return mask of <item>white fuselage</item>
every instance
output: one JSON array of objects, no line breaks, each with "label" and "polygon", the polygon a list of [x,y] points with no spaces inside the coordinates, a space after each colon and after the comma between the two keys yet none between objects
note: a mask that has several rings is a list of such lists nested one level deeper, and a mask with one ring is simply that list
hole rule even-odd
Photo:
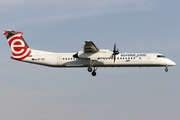
[{"label": "white fuselage", "polygon": [[168,66],[173,66],[176,64],[175,63],[161,54],[155,53],[119,53],[119,49],[116,49],[116,44],[114,44],[114,49],[113,51],[105,49],[99,49],[93,42],[89,40],[85,41],[84,49],[81,51],[76,52],[78,53],[56,53],[37,50],[30,49],[26,42],[25,41],[22,36],[23,34],[24,33],[11,30],[8,30],[4,31],[4,36],[5,34],[13,56],[12,55],[11,58],[17,60],[26,62],[36,64],[53,67],[88,67],[88,72],[92,72],[92,76],[96,76],[96,71],[98,67],[151,67],[166,66],[165,72],[169,71],[168,70]]},{"label": "white fuselage", "polygon": [[96,60],[92,60],[88,58],[75,58],[72,56],[76,53],[55,53],[42,51],[30,49],[32,50],[32,54],[21,61],[47,66],[54,67],[87,67],[91,66],[96,67],[149,67],[168,66],[174,66],[175,64],[174,62],[169,59],[164,57],[162,54],[154,53],[121,53],[117,55],[116,54],[116,59],[115,63],[112,57],[108,58],[99,58]]}]

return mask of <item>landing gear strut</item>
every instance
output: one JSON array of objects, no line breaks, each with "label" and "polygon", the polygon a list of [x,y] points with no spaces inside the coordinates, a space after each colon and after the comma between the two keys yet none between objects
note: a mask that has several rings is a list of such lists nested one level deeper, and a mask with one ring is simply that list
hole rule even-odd
[{"label": "landing gear strut", "polygon": [[168,67],[166,67],[165,70],[165,72],[168,72]]},{"label": "landing gear strut", "polygon": [[90,60],[90,65],[87,70],[89,71],[87,72],[93,72],[91,74],[93,75],[91,76],[96,76],[96,72],[97,68],[94,67],[94,71],[92,68],[96,61],[92,60]]}]

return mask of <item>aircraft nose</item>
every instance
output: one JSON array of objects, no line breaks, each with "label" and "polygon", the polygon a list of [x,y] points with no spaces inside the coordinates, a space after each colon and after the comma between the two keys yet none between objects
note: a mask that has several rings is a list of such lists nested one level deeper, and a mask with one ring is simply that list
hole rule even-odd
[{"label": "aircraft nose", "polygon": [[172,65],[175,66],[176,64],[176,63],[172,61]]},{"label": "aircraft nose", "polygon": [[176,63],[170,60],[168,62],[168,66],[175,66],[176,64]]}]

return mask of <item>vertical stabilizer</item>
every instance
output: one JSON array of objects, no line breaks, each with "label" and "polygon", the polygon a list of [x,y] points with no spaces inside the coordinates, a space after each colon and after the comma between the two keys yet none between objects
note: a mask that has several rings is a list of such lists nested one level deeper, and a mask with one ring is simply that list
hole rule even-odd
[{"label": "vertical stabilizer", "polygon": [[4,30],[4,35],[6,35],[7,40],[13,55],[11,58],[18,60],[22,60],[24,59],[31,54],[31,50],[25,41],[22,36],[23,34],[22,32],[18,32],[11,30],[6,30],[5,32]]}]

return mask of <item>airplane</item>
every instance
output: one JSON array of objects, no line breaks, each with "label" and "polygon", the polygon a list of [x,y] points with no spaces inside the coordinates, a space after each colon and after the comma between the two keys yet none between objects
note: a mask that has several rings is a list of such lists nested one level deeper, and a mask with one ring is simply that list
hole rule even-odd
[{"label": "airplane", "polygon": [[20,32],[11,30],[5,30],[4,33],[6,36],[8,42],[13,56],[11,56],[12,59],[25,62],[41,65],[52,67],[87,67],[88,72],[91,72],[92,76],[96,76],[96,72],[99,66],[100,67],[165,67],[165,71],[168,72],[168,67],[170,66],[174,66],[177,64],[171,60],[167,58],[162,54],[156,53],[119,53],[119,52],[118,48],[116,51],[116,44],[114,44],[114,50],[103,49],[99,49],[93,42],[89,40],[85,41],[84,50],[79,51],[76,53],[56,53],[38,50],[33,49],[29,48],[28,44],[25,41],[22,36],[24,32]]}]

